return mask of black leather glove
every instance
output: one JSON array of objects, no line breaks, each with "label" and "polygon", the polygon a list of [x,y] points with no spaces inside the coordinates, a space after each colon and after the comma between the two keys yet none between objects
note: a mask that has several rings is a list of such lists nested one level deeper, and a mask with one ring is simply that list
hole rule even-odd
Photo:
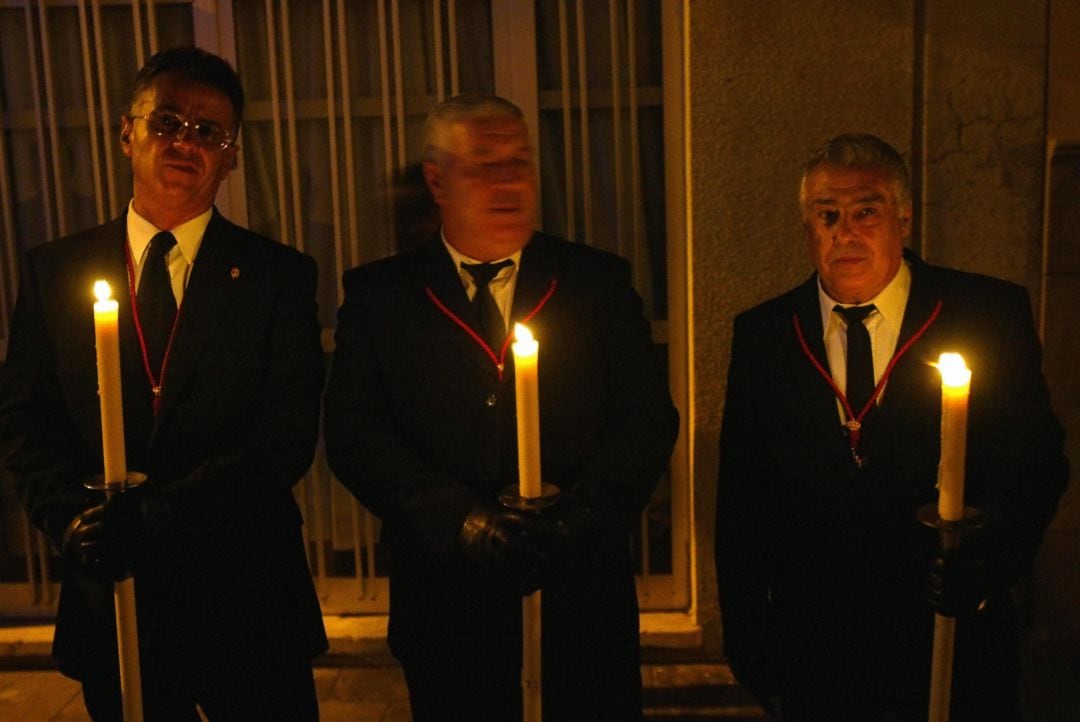
[{"label": "black leather glove", "polygon": [[992,591],[992,584],[989,566],[986,560],[978,558],[958,549],[942,550],[932,556],[927,577],[927,599],[938,614],[949,617],[967,616],[973,614],[979,610]]},{"label": "black leather glove", "polygon": [[504,507],[478,507],[469,513],[459,533],[459,542],[466,557],[478,566],[504,582],[506,587],[524,596],[530,594],[540,588],[540,574],[544,559],[544,553],[538,544],[537,519],[535,515]]},{"label": "black leather glove", "polygon": [[62,552],[64,560],[83,573],[101,582],[119,581],[128,575],[128,560],[122,537],[115,522],[108,517],[107,501],[78,513],[68,525],[63,535]]},{"label": "black leather glove", "polygon": [[123,547],[131,551],[131,562],[137,563],[157,545],[173,533],[173,517],[171,500],[165,489],[158,485],[141,484],[112,495],[104,505],[106,521]]},{"label": "black leather glove", "polygon": [[990,597],[1007,589],[1010,582],[1009,564],[1006,558],[1009,545],[1008,525],[1000,515],[987,510],[983,515],[981,525],[963,532],[958,546],[945,550],[939,543],[931,554],[926,582],[927,598],[936,612],[949,617],[966,616],[979,612]]},{"label": "black leather glove", "polygon": [[592,529],[594,516],[590,507],[580,495],[573,492],[561,492],[552,505],[543,509],[539,513],[538,526],[539,542],[544,551],[549,566],[561,564],[566,560],[580,553]]}]

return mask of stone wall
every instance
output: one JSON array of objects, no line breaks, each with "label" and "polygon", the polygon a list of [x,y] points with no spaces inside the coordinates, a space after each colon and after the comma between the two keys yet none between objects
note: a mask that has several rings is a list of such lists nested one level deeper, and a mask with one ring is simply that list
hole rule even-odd
[{"label": "stone wall", "polygon": [[[952,0],[948,3],[838,0],[793,3],[776,0],[712,0],[690,3],[692,174],[691,272],[693,276],[695,509],[699,550],[697,572],[698,607],[709,655],[719,655],[720,636],[712,553],[717,446],[734,314],[804,280],[811,270],[801,238],[797,193],[800,163],[818,144],[843,131],[868,131],[885,138],[907,156],[916,178],[916,234],[911,244],[930,262],[996,275],[1026,285],[1040,323],[1046,327],[1048,373],[1059,413],[1074,438],[1080,437],[1080,386],[1075,379],[1080,350],[1068,309],[1080,308],[1080,237],[1058,231],[1051,255],[1044,248],[1048,126],[1052,123],[1059,142],[1080,142],[1080,63],[1074,43],[1080,32],[1080,4],[1061,0]],[[1077,566],[1068,551],[1080,542],[1080,494],[1073,486],[1056,520],[1035,577],[1033,639],[1036,644],[1064,631],[1077,637],[1077,622],[1061,623],[1079,617]],[[1080,175],[1064,177],[1059,193],[1080,192]],[[1072,467],[1080,469],[1080,446],[1070,440]]]}]

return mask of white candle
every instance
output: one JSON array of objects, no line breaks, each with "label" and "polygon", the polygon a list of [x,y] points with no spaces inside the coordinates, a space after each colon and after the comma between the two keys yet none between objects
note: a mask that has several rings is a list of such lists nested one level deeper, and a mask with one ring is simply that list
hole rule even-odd
[{"label": "white candle", "polygon": [[[515,323],[515,341],[512,345],[515,367],[516,412],[519,467],[519,496],[527,498],[541,497],[540,431],[538,385],[538,344],[527,327]],[[541,683],[541,591],[537,590],[522,599],[522,628],[523,648],[521,681],[524,722],[539,722],[542,718]]]},{"label": "white candle", "polygon": [[519,493],[522,497],[535,498],[541,496],[540,432],[538,386],[538,344],[527,327],[521,324],[515,324],[515,341],[512,345],[515,367],[516,412],[519,465]]},{"label": "white candle", "polygon": [[963,519],[966,445],[968,407],[971,373],[961,355],[954,353],[944,353],[939,357],[938,367],[942,377],[941,452],[938,474],[939,501],[938,506],[939,516],[946,521],[958,521]]},{"label": "white candle", "polygon": [[94,306],[94,317],[98,380],[102,433],[105,480],[106,485],[123,485],[127,479],[126,455],[125,449],[118,320],[118,302],[111,298],[111,290],[107,282],[100,280],[95,283],[94,292],[98,299]]}]

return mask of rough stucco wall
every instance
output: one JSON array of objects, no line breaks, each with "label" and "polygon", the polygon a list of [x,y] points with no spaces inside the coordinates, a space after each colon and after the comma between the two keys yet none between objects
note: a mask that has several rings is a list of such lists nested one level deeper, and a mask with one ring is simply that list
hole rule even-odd
[{"label": "rough stucco wall", "polygon": [[[954,0],[949,3],[926,2],[925,28],[916,27],[915,2],[824,0],[810,4],[715,0],[691,3],[692,258],[693,285],[696,536],[698,543],[698,603],[708,654],[718,654],[720,637],[712,554],[717,450],[733,315],[794,285],[811,271],[801,239],[796,193],[801,162],[819,143],[840,132],[869,131],[883,137],[912,159],[911,146],[923,110],[914,100],[922,79],[915,76],[916,35],[926,30],[926,144],[923,253],[932,262],[1000,276],[1028,285],[1037,314],[1041,287],[1044,152],[1047,123],[1047,2],[1024,0]],[[1039,568],[1035,597],[1051,595],[1051,609],[1069,605],[1066,597],[1041,584],[1060,575],[1054,558]],[[1054,526],[1075,529],[1075,519],[1058,520]]]},{"label": "rough stucco wall", "polygon": [[932,262],[1002,277],[1026,285],[1036,296],[1041,283],[1041,242],[1045,139],[1046,4],[1027,0],[953,0],[948,3],[927,3],[928,56],[927,175],[925,202],[926,231],[922,244],[924,256]]},{"label": "rough stucco wall", "polygon": [[1080,307],[1080,54],[1077,50],[1077,39],[1080,35],[1080,4],[1074,0],[1052,0],[1050,38],[1049,137],[1059,144],[1050,181],[1045,337],[1046,345],[1045,368],[1055,406],[1067,430],[1066,444],[1074,479],[1045,538],[1037,565],[1037,580],[1034,590],[1037,642],[1045,657],[1054,661],[1078,657],[1075,651],[1080,635],[1080,566],[1075,563],[1076,550],[1080,547],[1080,455],[1080,375],[1076,374],[1080,358],[1080,337],[1076,332],[1076,309]]},{"label": "rough stucco wall", "polygon": [[[801,164],[814,148],[835,134],[850,131],[876,132],[906,153],[911,141],[913,19],[910,7],[887,0],[855,3],[838,0],[808,4],[773,1],[752,3],[731,0],[691,3],[693,243],[691,265],[694,281],[695,466],[699,612],[709,653],[719,650],[720,636],[712,551],[718,440],[733,318],[735,314],[800,282],[811,270],[802,239],[797,194]],[[859,32],[860,42],[849,42],[853,30]]]},{"label": "rough stucco wall", "polygon": [[1080,54],[1077,50],[1078,34],[1080,30],[1080,3],[1075,0],[1050,0],[1050,66],[1049,136],[1061,142],[1080,144]]},{"label": "rough stucco wall", "polygon": [[[1080,483],[1076,478],[1080,469],[1080,376],[1077,371],[1080,354],[1080,338],[1077,334],[1076,309],[1080,307],[1080,146],[1080,142],[1061,149],[1054,161],[1050,185],[1047,294],[1045,332],[1046,351],[1044,365],[1055,408],[1067,430],[1066,447],[1073,471],[1073,481],[1063,498],[1056,517],[1044,540],[1036,566],[1036,583],[1033,590],[1036,619],[1035,642],[1048,655],[1064,655],[1066,650],[1075,650],[1080,635],[1080,566],[1075,563],[1076,551],[1080,546]],[[1080,32],[1080,16],[1078,12],[1075,28]],[[1073,658],[1080,662],[1080,654],[1072,652]]]}]

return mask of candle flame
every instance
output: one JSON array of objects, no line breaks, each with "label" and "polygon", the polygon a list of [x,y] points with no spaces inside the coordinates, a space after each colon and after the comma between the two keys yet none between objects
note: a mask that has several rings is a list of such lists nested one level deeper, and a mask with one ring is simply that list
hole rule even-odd
[{"label": "candle flame", "polygon": [[538,343],[529,329],[520,323],[516,323],[514,331],[515,335],[515,341],[512,345],[515,357],[519,358],[527,356],[535,356],[538,352]]},{"label": "candle flame", "polygon": [[535,340],[532,333],[527,327],[520,323],[515,323],[515,340],[520,343],[530,344],[534,342]]},{"label": "candle flame", "polygon": [[94,294],[99,301],[104,301],[109,300],[112,296],[111,286],[104,280],[97,280],[94,285]]},{"label": "candle flame", "polygon": [[938,363],[936,364],[942,376],[943,385],[956,387],[965,385],[970,382],[971,372],[967,367],[963,357],[957,353],[944,353],[940,355]]}]

